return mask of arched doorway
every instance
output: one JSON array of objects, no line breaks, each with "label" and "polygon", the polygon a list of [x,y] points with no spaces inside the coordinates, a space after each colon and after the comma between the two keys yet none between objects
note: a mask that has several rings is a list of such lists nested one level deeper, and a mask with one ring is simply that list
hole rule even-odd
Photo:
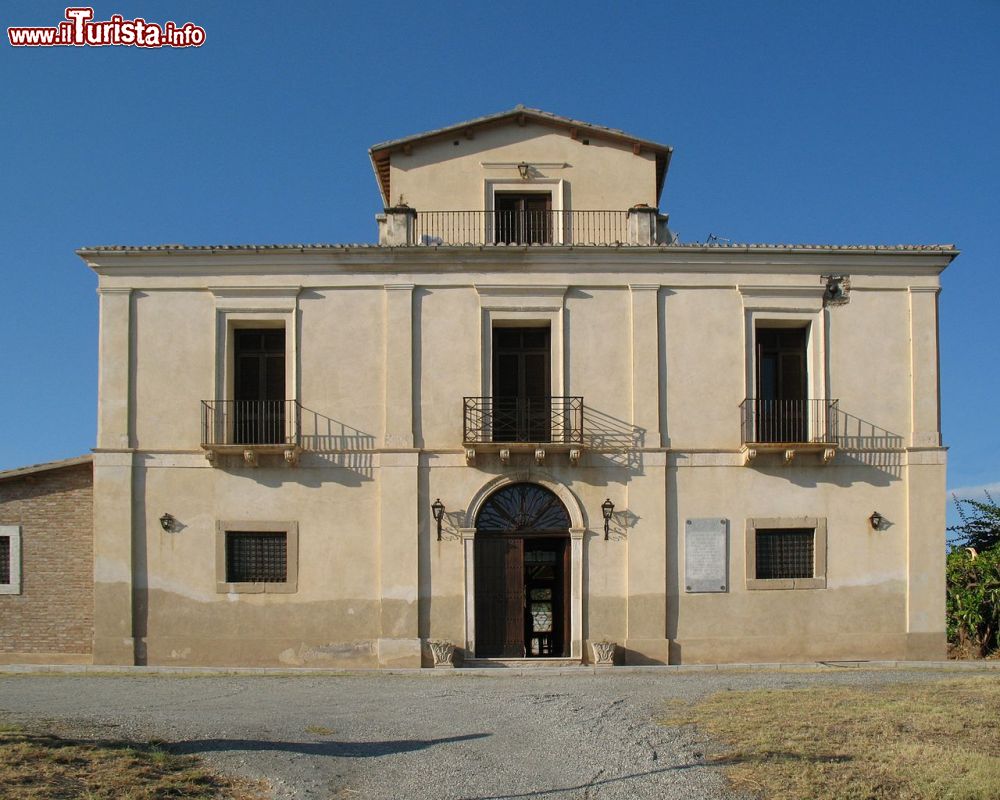
[{"label": "arched doorway", "polygon": [[521,482],[503,486],[487,498],[479,509],[475,522],[475,606],[476,656],[481,658],[564,657],[570,653],[570,577],[570,516],[559,497],[549,489],[535,483]]}]

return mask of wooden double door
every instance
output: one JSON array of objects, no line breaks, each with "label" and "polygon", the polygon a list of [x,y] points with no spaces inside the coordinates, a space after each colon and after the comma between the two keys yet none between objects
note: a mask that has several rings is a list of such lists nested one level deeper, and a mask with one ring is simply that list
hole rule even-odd
[{"label": "wooden double door", "polygon": [[476,656],[482,658],[565,657],[569,651],[569,539],[568,535],[519,534],[477,535],[475,543],[475,580]]}]

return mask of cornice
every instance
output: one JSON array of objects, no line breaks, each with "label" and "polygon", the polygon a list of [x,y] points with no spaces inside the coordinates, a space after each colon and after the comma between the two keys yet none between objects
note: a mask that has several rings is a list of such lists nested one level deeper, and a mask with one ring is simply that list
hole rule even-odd
[{"label": "cornice", "polygon": [[432,247],[380,248],[375,247],[290,251],[199,250],[195,251],[115,251],[81,254],[88,266],[101,276],[255,276],[272,275],[297,276],[351,273],[394,276],[393,284],[412,274],[442,274],[496,272],[513,275],[570,272],[577,274],[693,274],[726,273],[761,274],[772,272],[803,274],[832,271],[856,274],[934,276],[940,274],[957,255],[957,251],[927,250],[858,250],[696,249],[680,247],[608,248],[567,246],[546,248],[436,248]]}]

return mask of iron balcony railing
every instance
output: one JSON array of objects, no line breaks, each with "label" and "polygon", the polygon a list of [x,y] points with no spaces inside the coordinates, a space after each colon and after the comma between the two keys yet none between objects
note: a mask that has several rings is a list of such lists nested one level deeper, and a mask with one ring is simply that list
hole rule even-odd
[{"label": "iron balcony railing", "polygon": [[541,396],[528,398],[508,397],[465,397],[463,402],[464,410],[464,425],[463,442],[468,443],[550,443],[583,444],[583,397],[569,397]]},{"label": "iron balcony railing", "polygon": [[524,210],[517,211],[418,211],[414,221],[414,242],[419,245],[563,244],[615,245],[628,242],[628,211],[589,211],[585,210],[543,211]]},{"label": "iron balcony railing", "polygon": [[838,435],[838,399],[814,399],[780,400],[748,398],[740,404],[742,443],[804,444],[809,443],[835,443]]},{"label": "iron balcony railing", "polygon": [[266,400],[244,401],[215,400],[202,402],[202,446],[249,445],[261,445],[300,446],[301,426],[301,406],[296,400]]}]

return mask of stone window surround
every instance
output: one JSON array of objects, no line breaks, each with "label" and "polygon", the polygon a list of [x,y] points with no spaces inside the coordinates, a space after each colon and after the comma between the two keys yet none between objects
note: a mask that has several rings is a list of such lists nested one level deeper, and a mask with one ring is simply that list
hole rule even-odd
[{"label": "stone window surround", "polygon": [[[294,521],[251,521],[241,520],[223,521],[216,522],[215,557],[216,593],[265,593],[284,594],[297,592],[298,568],[298,523]],[[232,583],[226,582],[226,535],[229,531],[282,533],[286,533],[286,561],[287,567],[286,580],[282,582],[260,582]]]},{"label": "stone window surround", "polygon": [[[799,517],[783,517],[781,518],[750,518],[746,519],[745,553],[746,589],[751,590],[827,589],[827,518]],[[811,528],[814,532],[814,559],[813,578],[780,579],[756,579],[756,542],[758,529],[796,529],[798,528]]]},{"label": "stone window surround", "polygon": [[564,340],[564,299],[568,287],[564,285],[491,285],[477,284],[475,287],[479,296],[481,320],[480,337],[480,380],[482,396],[492,396],[492,333],[494,327],[550,327],[550,393],[554,396],[565,395]]},{"label": "stone window surround", "polygon": [[299,349],[298,336],[298,298],[300,286],[286,287],[220,287],[210,289],[215,299],[216,317],[216,362],[214,399],[234,399],[235,362],[234,331],[238,328],[284,328],[286,333],[286,354],[285,399],[298,399],[297,358]]},{"label": "stone window surround", "polygon": [[21,594],[21,528],[17,525],[0,525],[0,537],[8,538],[10,542],[9,556],[10,562],[10,583],[0,585],[0,594],[17,595]]},{"label": "stone window surround", "polygon": [[744,310],[745,366],[746,397],[756,397],[756,328],[761,327],[808,327],[806,365],[808,384],[807,389],[809,398],[823,398],[827,396],[828,379],[827,374],[827,335],[825,314],[822,299],[825,286],[819,284],[815,287],[753,286],[739,285]]},{"label": "stone window surround", "polygon": [[[553,214],[565,210],[565,180],[557,178],[534,178],[528,181],[518,178],[486,178],[484,182],[484,207],[488,217],[495,209],[495,195],[499,192],[550,194],[551,199],[551,209]],[[552,232],[554,244],[562,244],[562,225],[555,225]]]}]

